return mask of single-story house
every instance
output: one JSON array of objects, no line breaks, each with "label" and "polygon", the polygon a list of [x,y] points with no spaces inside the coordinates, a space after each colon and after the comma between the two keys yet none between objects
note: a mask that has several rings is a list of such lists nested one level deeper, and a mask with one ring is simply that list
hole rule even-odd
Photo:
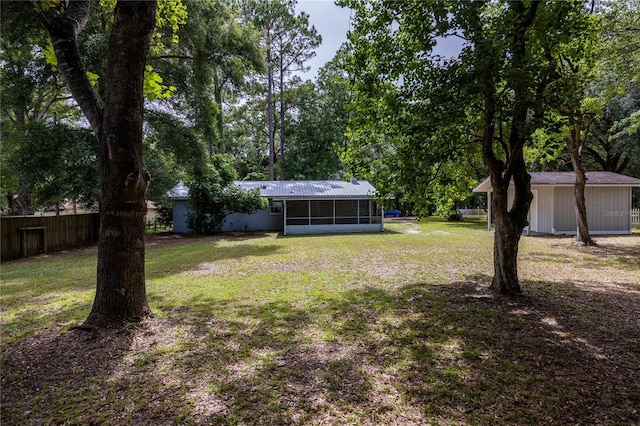
[{"label": "single-story house", "polygon": [[[222,231],[277,231],[286,234],[308,234],[354,232],[382,232],[384,228],[382,210],[372,198],[378,193],[369,182],[353,179],[349,182],[338,181],[236,181],[235,184],[246,190],[259,189],[262,196],[268,199],[270,208],[250,214],[231,213],[226,219],[222,227]],[[168,192],[168,197],[174,201],[173,216],[173,230],[177,233],[187,233],[191,232],[187,224],[188,202],[188,188],[181,182]]]},{"label": "single-story house", "polygon": [[[590,234],[631,234],[632,187],[640,187],[640,179],[611,172],[586,172],[585,197]],[[551,234],[562,234],[575,235],[577,231],[574,202],[574,194],[575,172],[531,172],[531,187],[534,197],[530,207],[528,232]],[[486,192],[488,207],[488,228],[491,229],[491,199],[492,189],[489,177],[475,188],[473,192]],[[513,201],[514,195],[513,182],[508,192],[509,206]]]}]

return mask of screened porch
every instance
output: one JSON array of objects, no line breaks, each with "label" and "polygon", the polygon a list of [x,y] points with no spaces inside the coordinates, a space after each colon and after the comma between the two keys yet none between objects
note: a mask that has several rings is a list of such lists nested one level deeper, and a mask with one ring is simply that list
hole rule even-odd
[{"label": "screened porch", "polygon": [[335,232],[379,232],[383,230],[382,211],[372,199],[326,199],[324,200],[274,200],[273,203],[282,202],[284,217],[284,234],[301,234]]}]

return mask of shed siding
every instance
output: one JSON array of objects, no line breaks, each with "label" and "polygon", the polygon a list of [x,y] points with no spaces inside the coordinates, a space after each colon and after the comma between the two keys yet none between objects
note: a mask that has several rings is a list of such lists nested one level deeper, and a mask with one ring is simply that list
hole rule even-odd
[{"label": "shed siding", "polygon": [[[262,210],[250,215],[248,214],[234,213],[226,217],[221,230],[225,232],[260,231],[283,231],[283,215],[271,215],[270,210],[266,210]],[[187,201],[179,200],[174,202],[173,217],[173,233],[190,233],[192,232],[187,223],[187,215],[189,208]]]},{"label": "shed siding", "polygon": [[554,194],[554,229],[556,233],[575,233],[577,225],[576,225],[574,204],[573,189],[572,187],[556,187]]},{"label": "shed siding", "polygon": [[536,232],[547,233],[552,233],[553,223],[553,216],[554,194],[553,188],[541,186],[536,186],[531,188],[537,191],[538,225]]},{"label": "shed siding", "polygon": [[630,230],[630,217],[631,201],[630,188],[618,187],[614,188],[594,187],[585,189],[585,196],[587,200],[587,215],[589,226],[591,232],[612,231],[617,232]]},{"label": "shed siding", "polygon": [[[585,194],[589,231],[594,234],[603,233],[624,233],[630,231],[630,203],[631,199],[629,187],[586,187]],[[554,221],[556,233],[562,233],[575,234],[577,226],[575,214],[573,187],[556,187],[554,201],[555,206]]]}]

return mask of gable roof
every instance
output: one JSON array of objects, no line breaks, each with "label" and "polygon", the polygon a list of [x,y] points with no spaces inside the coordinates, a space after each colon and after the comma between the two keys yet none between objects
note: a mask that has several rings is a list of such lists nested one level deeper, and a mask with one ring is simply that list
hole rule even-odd
[{"label": "gable roof", "polygon": [[[288,199],[367,199],[377,194],[377,190],[367,181],[360,181],[353,178],[350,182],[329,180],[327,181],[234,181],[235,184],[246,190],[255,189],[259,189],[262,196],[273,199],[283,200]],[[188,198],[189,188],[181,181],[167,193],[167,197],[178,200]]]},{"label": "gable roof", "polygon": [[[640,187],[640,179],[612,172],[586,172],[587,186],[613,186]],[[575,172],[530,172],[531,178],[531,185],[567,186],[573,186],[575,182]],[[488,192],[492,191],[490,178],[487,178],[474,189],[473,192]]]}]

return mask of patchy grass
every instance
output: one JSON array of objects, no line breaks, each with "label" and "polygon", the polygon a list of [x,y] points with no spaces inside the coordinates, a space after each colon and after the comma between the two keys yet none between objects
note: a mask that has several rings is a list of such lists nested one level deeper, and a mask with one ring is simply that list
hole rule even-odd
[{"label": "patchy grass", "polygon": [[204,424],[225,425],[282,424],[437,425],[638,424],[640,420],[640,235],[598,238],[598,247],[576,248],[571,237],[522,237],[519,262],[524,295],[512,299],[494,297],[487,289],[492,273],[492,238],[481,222],[448,223],[434,219],[422,222],[400,221],[388,222],[385,234],[290,236],[271,234],[244,234],[205,238],[150,237],[147,252],[148,296],[155,316],[134,327],[103,331],[92,337],[68,328],[86,318],[94,295],[95,249],[52,255],[3,264],[0,290],[2,339],[2,424]]}]

